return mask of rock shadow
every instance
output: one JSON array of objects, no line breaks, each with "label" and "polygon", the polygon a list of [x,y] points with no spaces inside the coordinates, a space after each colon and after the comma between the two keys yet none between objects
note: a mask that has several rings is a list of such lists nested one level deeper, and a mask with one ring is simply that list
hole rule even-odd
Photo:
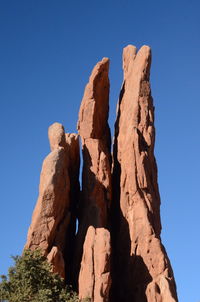
[{"label": "rock shadow", "polygon": [[131,254],[131,243],[128,223],[120,212],[120,229],[117,236],[115,233],[115,241],[113,241],[113,228],[111,233],[112,235],[112,260],[111,273],[112,283],[110,295],[110,302],[147,302],[146,290],[148,285],[152,280],[152,278],[145,263],[140,255],[137,255],[137,251],[136,248],[134,252],[135,253]]},{"label": "rock shadow", "polygon": [[134,252],[131,255],[131,240],[128,222],[125,218],[120,207],[120,189],[121,167],[117,157],[118,153],[118,146],[117,142],[119,131],[120,110],[120,106],[124,93],[124,89],[125,83],[123,83],[119,98],[118,111],[115,127],[115,132],[113,150],[113,167],[112,180],[113,196],[111,206],[111,273],[112,283],[110,293],[110,302],[147,302],[147,298],[145,293],[148,285],[152,280],[152,278],[145,263],[140,255],[137,255],[137,244]]}]

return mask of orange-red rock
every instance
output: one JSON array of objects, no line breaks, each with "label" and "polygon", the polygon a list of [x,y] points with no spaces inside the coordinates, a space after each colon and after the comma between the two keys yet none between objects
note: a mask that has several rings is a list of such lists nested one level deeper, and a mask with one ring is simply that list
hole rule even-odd
[{"label": "orange-red rock", "polygon": [[154,110],[149,81],[149,77],[151,58],[151,51],[148,46],[144,46],[137,52],[134,46],[129,45],[124,49],[123,58],[124,80],[119,100],[117,120],[115,126],[114,159],[113,186],[114,190],[113,205],[113,250],[114,254],[113,269],[113,275],[112,302],[121,302],[173,302],[177,301],[176,287],[170,263],[160,238],[161,225],[160,220],[160,199],[157,181],[157,171],[156,162],[154,156],[154,142],[155,138],[154,119]]},{"label": "orange-red rock", "polygon": [[71,189],[70,188],[70,181],[73,177],[68,173],[73,169],[75,170],[73,176],[75,179],[78,174],[79,168],[79,152],[74,152],[72,157],[69,150],[79,150],[77,135],[67,135],[68,138],[73,137],[69,144],[69,139],[66,140],[63,125],[56,123],[49,127],[49,139],[52,152],[46,157],[43,163],[40,179],[39,196],[34,211],[31,224],[29,229],[25,248],[35,249],[40,248],[51,262],[52,262],[54,271],[59,273],[63,277],[65,277],[65,273],[68,269],[64,264],[65,262],[66,244],[69,240],[68,229],[73,221],[70,221],[72,210],[72,200],[70,200]]},{"label": "orange-red rock", "polygon": [[111,282],[110,273],[110,252],[109,211],[111,199],[111,180],[110,157],[110,131],[108,126],[109,94],[109,81],[108,76],[109,60],[105,58],[95,66],[85,90],[79,113],[78,130],[82,140],[83,158],[82,193],[80,204],[79,229],[77,239],[77,263],[79,295],[80,299],[89,298],[96,302],[108,301],[109,290]]},{"label": "orange-red rock", "polygon": [[[49,127],[49,136],[51,152],[44,160],[40,179],[40,187],[38,200],[34,211],[31,225],[28,232],[26,247],[32,249],[40,248],[53,265],[53,270],[65,278],[66,284],[72,284],[79,292],[80,299],[91,298],[91,302],[177,302],[176,287],[170,263],[160,237],[161,228],[160,215],[160,199],[157,181],[157,169],[154,153],[155,130],[154,125],[154,110],[150,87],[149,78],[151,59],[151,51],[148,46],[144,46],[137,52],[134,46],[129,45],[124,49],[123,58],[124,80],[120,94],[115,131],[113,155],[113,163],[111,163],[110,145],[111,141],[108,123],[109,103],[109,80],[108,76],[109,60],[105,57],[95,66],[85,90],[79,113],[78,131],[81,138],[83,155],[82,186],[81,193],[79,186],[79,168],[80,164],[78,134],[65,134],[63,126],[57,122]],[[79,222],[78,233],[75,238],[77,217]],[[112,182],[111,179],[111,164],[112,166]]]},{"label": "orange-red rock", "polygon": [[66,148],[66,142],[65,137],[64,128],[62,124],[56,122],[50,126],[48,130],[48,134],[50,146],[51,151],[52,151],[59,148],[60,147]]}]

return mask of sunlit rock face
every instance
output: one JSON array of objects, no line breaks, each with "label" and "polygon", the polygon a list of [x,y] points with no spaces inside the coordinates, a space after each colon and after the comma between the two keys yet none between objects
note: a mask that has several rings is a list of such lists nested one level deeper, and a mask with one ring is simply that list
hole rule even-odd
[{"label": "sunlit rock face", "polygon": [[78,279],[79,295],[80,299],[90,298],[94,301],[99,302],[108,301],[111,282],[110,271],[110,256],[111,252],[109,224],[109,211],[111,203],[111,177],[110,130],[108,126],[109,96],[109,81],[108,77],[109,63],[109,59],[105,58],[94,67],[88,83],[85,90],[79,113],[78,128],[82,143],[83,160],[82,183],[82,193],[80,202],[79,229],[77,240],[77,270],[79,273]]},{"label": "sunlit rock face", "polygon": [[[151,49],[147,46],[143,46],[138,52],[134,46],[130,45],[123,50],[123,64],[124,76],[118,104],[113,144],[113,150],[111,154],[111,138],[108,124],[109,104],[109,59],[103,58],[93,69],[84,93],[80,108],[78,120],[78,134],[65,133],[63,126],[57,122],[49,127],[49,137],[51,152],[44,160],[40,179],[39,197],[34,210],[25,248],[35,249],[40,248],[52,265],[52,269],[62,277],[78,291],[80,300],[89,299],[94,302],[177,302],[176,286],[171,266],[165,250],[161,242],[160,199],[157,178],[157,169],[154,153],[155,132],[154,123],[154,109],[149,80],[151,60]],[[83,159],[81,174],[81,191],[79,183],[80,151]],[[79,145],[81,140],[81,152]]]},{"label": "sunlit rock face", "polygon": [[[50,154],[44,160],[40,177],[39,196],[33,213],[32,220],[28,233],[27,240],[25,248],[36,249],[40,248],[53,265],[53,271],[59,273],[61,277],[68,278],[70,270],[70,264],[67,266],[68,261],[71,254],[69,249],[73,248],[73,243],[75,236],[76,219],[73,210],[74,206],[72,204],[76,203],[74,191],[73,187],[79,190],[79,146],[78,135],[74,134],[65,134],[63,126],[59,123],[55,123],[49,127],[49,138],[51,150]],[[66,255],[68,255],[68,259],[66,259]]]},{"label": "sunlit rock face", "polygon": [[117,118],[115,125],[113,176],[113,188],[118,188],[113,193],[113,199],[112,208],[113,212],[112,227],[113,243],[112,247],[113,251],[113,284],[112,293],[113,301],[156,302],[173,302],[177,301],[176,290],[173,274],[168,257],[160,239],[161,226],[160,217],[160,199],[157,181],[157,169],[154,154],[155,128],[154,130],[154,110],[150,87],[149,79],[151,59],[151,51],[148,46],[144,46],[137,52],[134,46],[128,45],[123,52],[123,62],[124,78],[119,100]]}]

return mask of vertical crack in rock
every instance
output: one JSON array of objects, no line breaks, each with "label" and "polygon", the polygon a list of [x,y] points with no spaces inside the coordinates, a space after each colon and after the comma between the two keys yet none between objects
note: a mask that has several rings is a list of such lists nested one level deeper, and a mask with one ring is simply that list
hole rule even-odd
[{"label": "vertical crack in rock", "polygon": [[82,299],[89,297],[96,302],[104,302],[108,301],[109,291],[111,282],[110,275],[110,242],[109,219],[109,211],[111,200],[111,179],[110,130],[108,124],[109,100],[109,80],[108,76],[109,62],[108,58],[103,58],[94,68],[91,75],[85,90],[79,113],[78,128],[82,143],[83,155],[82,189],[79,210],[79,228],[77,236],[77,247],[76,254],[75,273],[78,284],[79,292],[79,297]]},{"label": "vertical crack in rock", "polygon": [[112,248],[113,252],[112,273],[113,278],[112,289],[112,302],[121,302],[173,302],[177,301],[176,287],[170,263],[160,238],[161,227],[160,218],[160,202],[159,191],[157,181],[157,168],[154,156],[154,142],[155,138],[154,119],[154,110],[150,87],[149,78],[151,59],[151,51],[148,46],[144,46],[137,52],[134,46],[129,45],[124,49],[123,56],[124,81],[120,94],[116,124],[115,124],[113,179],[112,225]]},{"label": "vertical crack in rock", "polygon": [[75,240],[77,217],[77,207],[80,196],[80,185],[79,181],[80,165],[80,158],[79,137],[77,134],[71,133],[65,133],[65,138],[66,138],[68,159],[69,164],[68,166],[68,170],[70,181],[70,190],[69,194],[70,200],[70,205],[69,209],[70,213],[70,221],[68,229],[67,227],[66,240],[65,254],[66,276],[66,280],[67,284],[72,285],[73,283],[73,267],[75,247]]},{"label": "vertical crack in rock", "polygon": [[63,126],[59,123],[55,123],[49,127],[49,137],[51,152],[45,159],[43,163],[40,179],[39,196],[33,213],[32,220],[28,233],[27,240],[25,248],[35,249],[40,248],[47,257],[49,261],[53,264],[53,268],[54,272],[58,272],[63,278],[69,279],[70,271],[71,271],[70,264],[73,251],[73,244],[75,236],[75,216],[76,200],[79,189],[79,148],[78,135],[74,134],[67,134],[65,135]]}]

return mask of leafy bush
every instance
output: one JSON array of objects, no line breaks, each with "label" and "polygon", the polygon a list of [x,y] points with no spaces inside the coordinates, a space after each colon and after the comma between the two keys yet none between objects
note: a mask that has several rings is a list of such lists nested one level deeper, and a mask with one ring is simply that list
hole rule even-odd
[{"label": "leafy bush", "polygon": [[51,266],[44,257],[39,250],[32,251],[30,250],[25,250],[22,256],[11,257],[14,259],[15,265],[9,268],[8,277],[4,276],[1,276],[2,281],[0,283],[0,301],[6,300],[10,302],[75,302],[79,302],[77,295],[69,288],[65,288],[64,280],[60,278],[58,274],[54,274],[51,270]]}]

